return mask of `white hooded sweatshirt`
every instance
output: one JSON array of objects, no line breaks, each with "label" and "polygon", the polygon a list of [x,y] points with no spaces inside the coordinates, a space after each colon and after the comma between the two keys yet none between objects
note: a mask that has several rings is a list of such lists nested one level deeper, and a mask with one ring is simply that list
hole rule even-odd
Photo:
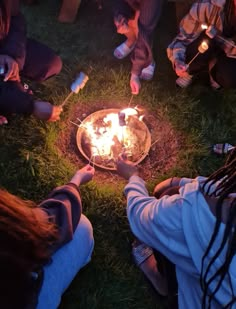
[{"label": "white hooded sweatshirt", "polygon": [[[139,176],[132,176],[125,188],[125,193],[127,197],[127,213],[131,229],[138,239],[165,255],[170,261],[176,265],[176,273],[178,284],[178,296],[179,308],[194,309],[201,309],[203,293],[200,286],[200,276],[201,272],[202,258],[207,248],[213,232],[216,220],[209,207],[201,191],[201,184],[207,178],[199,177],[193,179],[181,178],[179,194],[171,196],[166,195],[159,199],[149,196],[148,192],[145,186],[145,182]],[[227,275],[214,298],[211,308],[222,308],[231,301],[232,295]],[[225,224],[221,223],[218,235],[204,265],[207,266],[210,259],[216,252],[223,236]],[[229,271],[235,296],[236,294],[236,257],[234,257],[231,263]],[[209,277],[222,265],[225,259],[225,249],[217,259],[210,270]],[[210,285],[210,291],[216,286],[217,280]],[[230,308],[236,308],[235,304]]]}]

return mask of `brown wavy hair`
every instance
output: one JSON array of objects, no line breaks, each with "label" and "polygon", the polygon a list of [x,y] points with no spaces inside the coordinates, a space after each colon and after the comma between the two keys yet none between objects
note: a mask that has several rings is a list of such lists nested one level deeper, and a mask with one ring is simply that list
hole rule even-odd
[{"label": "brown wavy hair", "polygon": [[0,288],[1,292],[0,297],[0,307],[5,309],[26,308],[28,304],[32,301],[32,296],[34,293],[34,286],[31,274],[39,269],[49,261],[51,253],[51,247],[55,242],[57,238],[57,231],[55,225],[41,217],[36,217],[34,209],[35,205],[33,202],[20,199],[4,190],[0,189]]}]

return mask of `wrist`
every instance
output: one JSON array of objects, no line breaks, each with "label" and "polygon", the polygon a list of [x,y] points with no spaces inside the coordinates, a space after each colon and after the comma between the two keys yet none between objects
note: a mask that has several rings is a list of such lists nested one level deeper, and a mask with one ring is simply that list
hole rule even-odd
[{"label": "wrist", "polygon": [[76,173],[72,178],[70,181],[70,183],[72,183],[79,187],[81,183],[81,177],[80,173]]}]

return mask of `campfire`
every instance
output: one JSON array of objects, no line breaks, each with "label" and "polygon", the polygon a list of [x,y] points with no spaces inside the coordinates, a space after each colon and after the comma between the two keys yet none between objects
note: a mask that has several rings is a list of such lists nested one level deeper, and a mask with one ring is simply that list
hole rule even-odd
[{"label": "campfire", "polygon": [[115,163],[120,153],[125,152],[130,160],[135,164],[140,163],[147,155],[151,146],[151,135],[146,125],[142,120],[143,116],[139,116],[139,111],[131,107],[123,110],[115,109],[111,109],[101,110],[91,114],[81,122],[77,132],[77,145],[82,155],[92,164],[104,169],[115,170]]}]

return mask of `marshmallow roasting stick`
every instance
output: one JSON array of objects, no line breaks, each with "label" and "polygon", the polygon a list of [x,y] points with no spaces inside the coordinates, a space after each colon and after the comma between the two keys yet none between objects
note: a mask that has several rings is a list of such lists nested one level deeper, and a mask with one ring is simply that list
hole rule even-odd
[{"label": "marshmallow roasting stick", "polygon": [[62,107],[67,103],[69,99],[72,95],[73,93],[77,94],[81,89],[83,89],[89,78],[88,77],[85,73],[81,72],[80,72],[78,76],[75,80],[71,85],[70,90],[71,88],[71,91],[67,97],[65,99],[60,106]]},{"label": "marshmallow roasting stick", "polygon": [[231,47],[236,47],[236,45],[231,41],[227,39],[226,39],[220,35],[218,33],[217,29],[213,26],[212,25],[208,26],[204,24],[200,27],[202,27],[202,29],[206,29],[206,35],[211,39],[215,38],[216,37],[227,44],[233,46]]},{"label": "marshmallow roasting stick", "polygon": [[198,47],[198,53],[187,63],[187,67],[189,67],[190,64],[197,58],[199,54],[203,54],[204,53],[208,50],[209,46],[207,42],[208,41],[203,40],[201,44]]}]

